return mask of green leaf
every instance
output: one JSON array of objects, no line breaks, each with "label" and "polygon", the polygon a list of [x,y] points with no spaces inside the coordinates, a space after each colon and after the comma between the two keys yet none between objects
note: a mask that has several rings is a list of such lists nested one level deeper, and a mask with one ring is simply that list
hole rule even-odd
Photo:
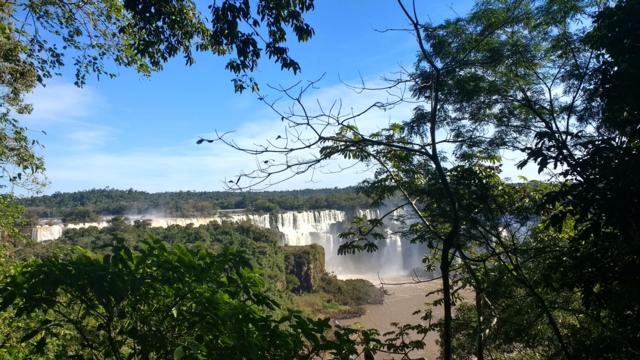
[{"label": "green leaf", "polygon": [[174,360],[179,360],[183,358],[184,358],[185,354],[184,348],[181,346],[179,346],[179,347],[175,349],[174,354]]}]

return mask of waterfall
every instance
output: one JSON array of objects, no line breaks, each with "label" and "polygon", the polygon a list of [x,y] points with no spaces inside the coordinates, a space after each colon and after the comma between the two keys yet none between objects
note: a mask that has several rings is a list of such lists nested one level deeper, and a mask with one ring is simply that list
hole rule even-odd
[{"label": "waterfall", "polygon": [[[289,211],[272,215],[264,214],[226,213],[209,217],[178,218],[168,217],[151,217],[139,216],[131,217],[129,221],[140,220],[149,220],[152,227],[186,226],[190,224],[197,227],[214,221],[219,222],[225,221],[236,222],[247,221],[261,227],[276,230],[283,234],[283,245],[296,246],[314,244],[324,246],[327,271],[343,276],[374,276],[378,273],[384,276],[397,275],[405,275],[414,268],[421,266],[421,259],[427,249],[423,246],[404,242],[399,232],[402,227],[401,219],[404,215],[402,209],[395,210],[390,216],[386,218],[380,231],[384,236],[384,240],[376,242],[379,248],[375,253],[360,253],[349,255],[338,255],[337,251],[342,241],[338,235],[347,229],[352,216],[358,216],[370,219],[381,216],[382,211],[378,209],[358,209],[349,214],[345,211],[335,210]],[[32,229],[32,239],[36,241],[48,241],[58,239],[66,229],[81,228],[93,226],[100,228],[107,226],[107,221],[102,222],[75,224],[56,224],[38,225]]]},{"label": "waterfall", "polygon": [[[281,213],[276,216],[275,228],[284,234],[284,241],[285,245],[297,246],[315,243],[321,244],[332,244],[335,238],[336,233],[331,231],[331,227],[344,222],[346,219],[346,212],[335,210],[325,210],[323,211],[313,211],[287,212]],[[325,248],[326,252],[331,249]]]},{"label": "waterfall", "polygon": [[44,241],[48,241],[55,240],[61,237],[64,230],[70,229],[74,229],[83,228],[94,226],[100,228],[108,226],[107,222],[103,221],[103,222],[88,223],[68,224],[55,223],[53,224],[41,224],[34,227],[31,232],[32,234],[31,236],[32,240],[39,242]]},{"label": "waterfall", "polygon": [[57,239],[61,237],[64,227],[65,226],[56,224],[54,225],[38,225],[33,228],[31,238],[36,241],[40,242],[41,241],[48,241]]}]

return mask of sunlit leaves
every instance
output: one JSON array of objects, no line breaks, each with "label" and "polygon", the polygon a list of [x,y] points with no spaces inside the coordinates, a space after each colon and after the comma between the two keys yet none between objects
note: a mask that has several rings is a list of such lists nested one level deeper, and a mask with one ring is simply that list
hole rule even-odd
[{"label": "sunlit leaves", "polygon": [[[268,311],[276,306],[274,301],[262,293],[264,285],[262,278],[252,267],[251,262],[239,252],[225,251],[215,254],[202,250],[166,245],[156,241],[151,241],[135,252],[121,243],[114,246],[111,253],[101,257],[79,249],[19,265],[14,275],[5,279],[0,294],[2,310],[15,309],[15,320],[35,318],[39,319],[34,327],[21,335],[21,342],[30,342],[42,334],[41,339],[65,339],[64,353],[68,356],[85,356],[89,358],[167,356],[212,357],[242,358],[249,348],[260,358],[274,358],[291,357],[300,350],[300,339],[280,328],[280,322]],[[38,339],[34,344],[33,352],[40,346]]]},{"label": "sunlit leaves", "polygon": [[132,17],[119,31],[126,36],[127,51],[121,59],[125,64],[148,63],[151,70],[160,69],[167,60],[180,54],[184,56],[185,62],[189,65],[195,62],[195,52],[210,52],[219,56],[230,56],[224,67],[236,76],[232,81],[236,92],[244,91],[247,87],[253,91],[258,91],[258,85],[254,78],[248,74],[256,69],[263,53],[280,65],[283,70],[290,70],[297,74],[301,67],[289,54],[289,49],[284,45],[287,40],[287,29],[293,30],[293,34],[298,41],[307,41],[313,34],[313,29],[304,20],[303,15],[313,9],[313,0],[295,2],[275,1],[261,1],[257,2],[225,0],[219,3],[208,4],[206,13],[199,9],[195,2],[189,0],[171,1],[151,3],[131,0],[124,3],[127,14]]}]

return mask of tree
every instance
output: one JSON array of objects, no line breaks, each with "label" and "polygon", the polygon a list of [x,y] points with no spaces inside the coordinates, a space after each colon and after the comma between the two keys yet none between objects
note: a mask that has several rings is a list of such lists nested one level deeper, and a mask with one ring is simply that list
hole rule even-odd
[{"label": "tree", "polygon": [[24,238],[21,232],[22,228],[27,225],[27,221],[23,218],[24,208],[13,196],[6,194],[0,194],[0,243],[3,243],[9,240],[16,240]]},{"label": "tree", "polygon": [[637,138],[637,128],[640,116],[640,109],[637,100],[640,96],[635,85],[640,78],[640,70],[634,64],[638,63],[640,55],[640,48],[638,41],[640,33],[637,22],[633,21],[640,11],[640,4],[636,1],[617,1],[614,6],[604,7],[595,17],[595,26],[585,37],[585,44],[597,51],[598,65],[594,70],[591,96],[602,106],[603,114],[603,123],[611,130],[622,133],[626,137]]},{"label": "tree", "polygon": [[294,313],[278,318],[274,313],[277,303],[263,292],[264,284],[261,276],[245,255],[229,250],[214,254],[204,249],[190,249],[180,245],[170,246],[152,239],[135,251],[121,243],[114,245],[107,255],[97,256],[86,250],[73,248],[59,254],[18,264],[11,274],[4,278],[0,295],[2,310],[11,309],[14,325],[10,328],[5,341],[16,346],[3,351],[22,350],[24,358],[53,356],[99,359],[193,358],[268,359],[295,358],[305,352],[307,334],[321,334],[329,324],[323,321],[313,322]]},{"label": "tree", "polygon": [[[289,298],[284,290],[305,283],[304,278],[311,275],[313,279],[298,291],[321,291],[332,303],[352,307],[382,300],[381,290],[365,280],[342,281],[323,272],[323,250],[317,246],[284,249],[278,245],[278,233],[248,224],[213,223],[197,227],[151,228],[143,223],[128,225],[117,219],[111,226],[102,229],[86,228],[65,232],[63,240],[53,243],[24,246],[6,262],[0,263],[0,320],[0,359],[79,357],[94,359],[107,358],[215,358],[370,359],[376,353],[401,355],[403,359],[411,359],[413,350],[425,347],[424,336],[432,329],[430,311],[422,315],[425,325],[397,325],[397,332],[383,337],[375,329],[353,329],[329,325],[329,320],[315,320],[288,309]],[[290,284],[285,274],[295,274],[297,280]]]},{"label": "tree", "polygon": [[[619,96],[627,84],[620,78],[633,79],[638,69],[629,62],[637,56],[637,27],[623,19],[638,15],[637,2],[622,1],[611,7],[607,4],[562,1],[524,3],[521,20],[486,39],[486,47],[473,47],[469,53],[469,61],[458,81],[465,86],[454,86],[449,98],[454,105],[455,121],[469,124],[460,128],[462,134],[473,126],[491,126],[496,132],[487,138],[486,146],[502,146],[523,152],[526,156],[522,163],[535,162],[539,170],[556,169],[556,179],[563,184],[546,195],[543,210],[539,210],[541,222],[554,231],[543,233],[550,239],[556,239],[556,245],[539,238],[534,242],[554,251],[547,262],[555,265],[530,270],[532,275],[545,274],[552,279],[538,284],[539,292],[552,291],[580,301],[567,301],[568,306],[551,302],[550,310],[559,318],[571,317],[577,324],[554,327],[565,356],[578,358],[598,354],[601,358],[616,356],[632,357],[638,353],[635,324],[639,315],[634,304],[624,301],[638,291],[638,278],[629,269],[636,267],[640,257],[636,233],[633,229],[637,227],[637,186],[627,181],[637,172],[637,114],[634,109],[638,93],[630,90]],[[475,36],[471,30],[453,37],[453,44],[471,42]],[[499,5],[488,2],[488,14],[494,15]],[[559,269],[564,276],[557,278],[549,276]],[[592,17],[595,23],[583,20]],[[580,328],[591,328],[589,333]],[[613,42],[611,36],[620,36]]]},{"label": "tree", "polygon": [[42,171],[43,167],[42,159],[35,155],[34,148],[37,144],[27,138],[25,128],[20,126],[13,113],[23,114],[31,112],[30,106],[23,103],[23,95],[33,89],[37,82],[36,68],[29,65],[29,60],[23,56],[24,47],[18,40],[9,20],[12,9],[11,3],[3,2],[0,6],[0,144],[0,186],[5,187],[9,184],[39,184],[34,175]]},{"label": "tree", "polygon": [[106,64],[113,62],[119,66],[131,67],[145,75],[162,69],[164,63],[175,56],[183,55],[187,65],[193,64],[196,52],[207,52],[230,57],[225,68],[234,74],[233,85],[238,93],[248,88],[256,92],[259,88],[258,83],[251,75],[263,54],[280,65],[282,69],[298,72],[301,66],[290,56],[286,44],[288,32],[299,41],[307,41],[313,34],[313,29],[304,21],[304,15],[315,7],[313,0],[289,1],[260,0],[256,2],[227,0],[208,5],[206,11],[190,0],[162,1],[111,0],[65,1],[8,0],[0,3],[0,187],[21,186],[31,190],[40,190],[45,183],[43,158],[38,154],[39,143],[27,136],[27,129],[19,123],[17,115],[27,116],[31,111],[31,105],[24,102],[24,96],[39,85],[44,86],[48,79],[59,75],[66,63],[71,62],[75,71],[75,85],[82,86],[89,75],[115,77],[115,71]]},{"label": "tree", "polygon": [[[442,273],[442,357],[449,360],[453,355],[452,310],[457,284],[471,285],[476,295],[474,356],[483,358],[484,344],[494,345],[482,338],[493,327],[483,319],[484,309],[498,299],[498,306],[523,309],[516,302],[526,298],[527,309],[540,318],[541,333],[523,332],[521,339],[499,340],[519,352],[530,351],[543,357],[578,358],[589,356],[614,357],[617,353],[630,358],[637,353],[637,307],[631,303],[639,283],[634,270],[640,257],[637,245],[637,187],[633,181],[637,168],[637,119],[634,108],[638,101],[634,91],[624,92],[638,68],[632,64],[637,48],[636,1],[620,1],[614,8],[596,1],[479,1],[471,13],[436,25],[421,22],[415,10],[398,1],[416,39],[419,53],[415,69],[377,89],[357,89],[391,91],[388,102],[377,102],[359,112],[344,113],[339,101],[316,112],[303,101],[303,94],[316,83],[279,89],[294,105],[282,112],[276,103],[266,101],[286,124],[280,139],[255,148],[242,147],[223,134],[215,139],[244,152],[271,159],[260,168],[243,174],[235,184],[240,188],[262,185],[314,169],[329,159],[341,157],[369,164],[377,169],[374,179],[363,182],[363,190],[380,202],[398,197],[411,218],[406,236],[429,244]],[[519,204],[504,199],[515,194],[498,177],[501,150],[513,150],[524,155],[519,167],[533,161],[541,173],[548,170],[559,186],[524,188],[528,206],[521,210]],[[406,101],[418,102],[411,117],[370,134],[360,130],[354,122],[370,111],[390,109]],[[380,219],[357,219],[353,230],[346,233],[342,251],[375,250]],[[494,321],[529,321],[510,312],[494,312]],[[509,284],[510,291],[501,294],[496,284]],[[614,33],[622,41],[610,41]]]}]

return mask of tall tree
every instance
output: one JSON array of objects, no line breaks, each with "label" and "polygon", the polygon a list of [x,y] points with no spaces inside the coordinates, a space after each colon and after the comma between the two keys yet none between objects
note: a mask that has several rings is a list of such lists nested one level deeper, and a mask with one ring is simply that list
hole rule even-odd
[{"label": "tall tree", "polygon": [[[244,174],[236,183],[241,187],[267,183],[278,176],[296,176],[338,156],[377,166],[375,178],[362,184],[365,190],[381,201],[400,195],[413,220],[407,232],[416,241],[428,242],[439,259],[443,291],[442,356],[452,358],[452,312],[455,278],[452,265],[478,293],[486,295],[476,301],[477,331],[476,358],[483,358],[482,337],[482,304],[490,305],[489,295],[501,296],[488,286],[506,275],[528,302],[542,318],[544,331],[535,336],[544,341],[526,345],[534,353],[544,352],[548,357],[580,358],[594,352],[609,358],[621,350],[626,358],[636,354],[638,311],[632,300],[638,288],[637,272],[631,271],[639,260],[637,222],[638,203],[633,174],[637,173],[637,92],[624,90],[637,73],[637,25],[629,19],[637,17],[637,1],[621,1],[612,7],[597,1],[480,0],[470,14],[434,25],[420,21],[417,10],[398,2],[417,40],[418,54],[416,69],[381,90],[400,89],[392,101],[375,103],[361,112],[344,114],[340,102],[314,113],[303,101],[303,93],[314,84],[280,90],[295,104],[286,112],[267,102],[287,124],[280,139],[256,148],[241,147],[223,135],[216,139],[247,153],[270,156],[261,168]],[[505,186],[494,180],[499,152],[506,149],[524,154],[520,166],[533,162],[560,185],[532,198],[539,206],[528,206],[529,218],[522,218],[520,232],[513,232],[508,221],[520,210],[514,203],[492,214]],[[407,100],[420,103],[410,118],[370,134],[360,130],[355,122],[369,111],[389,109]],[[375,249],[377,219],[361,221],[347,234],[343,251]],[[468,191],[486,188],[487,199],[477,198]],[[408,98],[403,91],[408,84],[412,92]],[[584,329],[597,329],[590,336]]]},{"label": "tall tree", "polygon": [[251,76],[263,54],[280,65],[282,69],[298,72],[301,66],[290,56],[286,44],[288,36],[306,42],[313,34],[313,29],[304,21],[304,15],[315,7],[313,0],[290,1],[282,0],[237,1],[226,0],[201,7],[191,0],[147,1],[128,0],[124,1],[108,0],[64,1],[9,0],[0,2],[0,187],[21,186],[32,190],[39,189],[44,183],[44,161],[38,153],[39,144],[27,135],[27,129],[21,125],[17,116],[31,113],[31,105],[24,102],[24,96],[60,73],[65,64],[70,63],[75,70],[75,84],[82,87],[89,75],[114,77],[116,73],[109,63],[133,68],[146,75],[162,69],[164,63],[175,56],[183,56],[187,65],[194,63],[196,52],[206,52],[230,58],[225,66],[234,76],[232,82],[236,91],[258,90],[258,82]]}]

